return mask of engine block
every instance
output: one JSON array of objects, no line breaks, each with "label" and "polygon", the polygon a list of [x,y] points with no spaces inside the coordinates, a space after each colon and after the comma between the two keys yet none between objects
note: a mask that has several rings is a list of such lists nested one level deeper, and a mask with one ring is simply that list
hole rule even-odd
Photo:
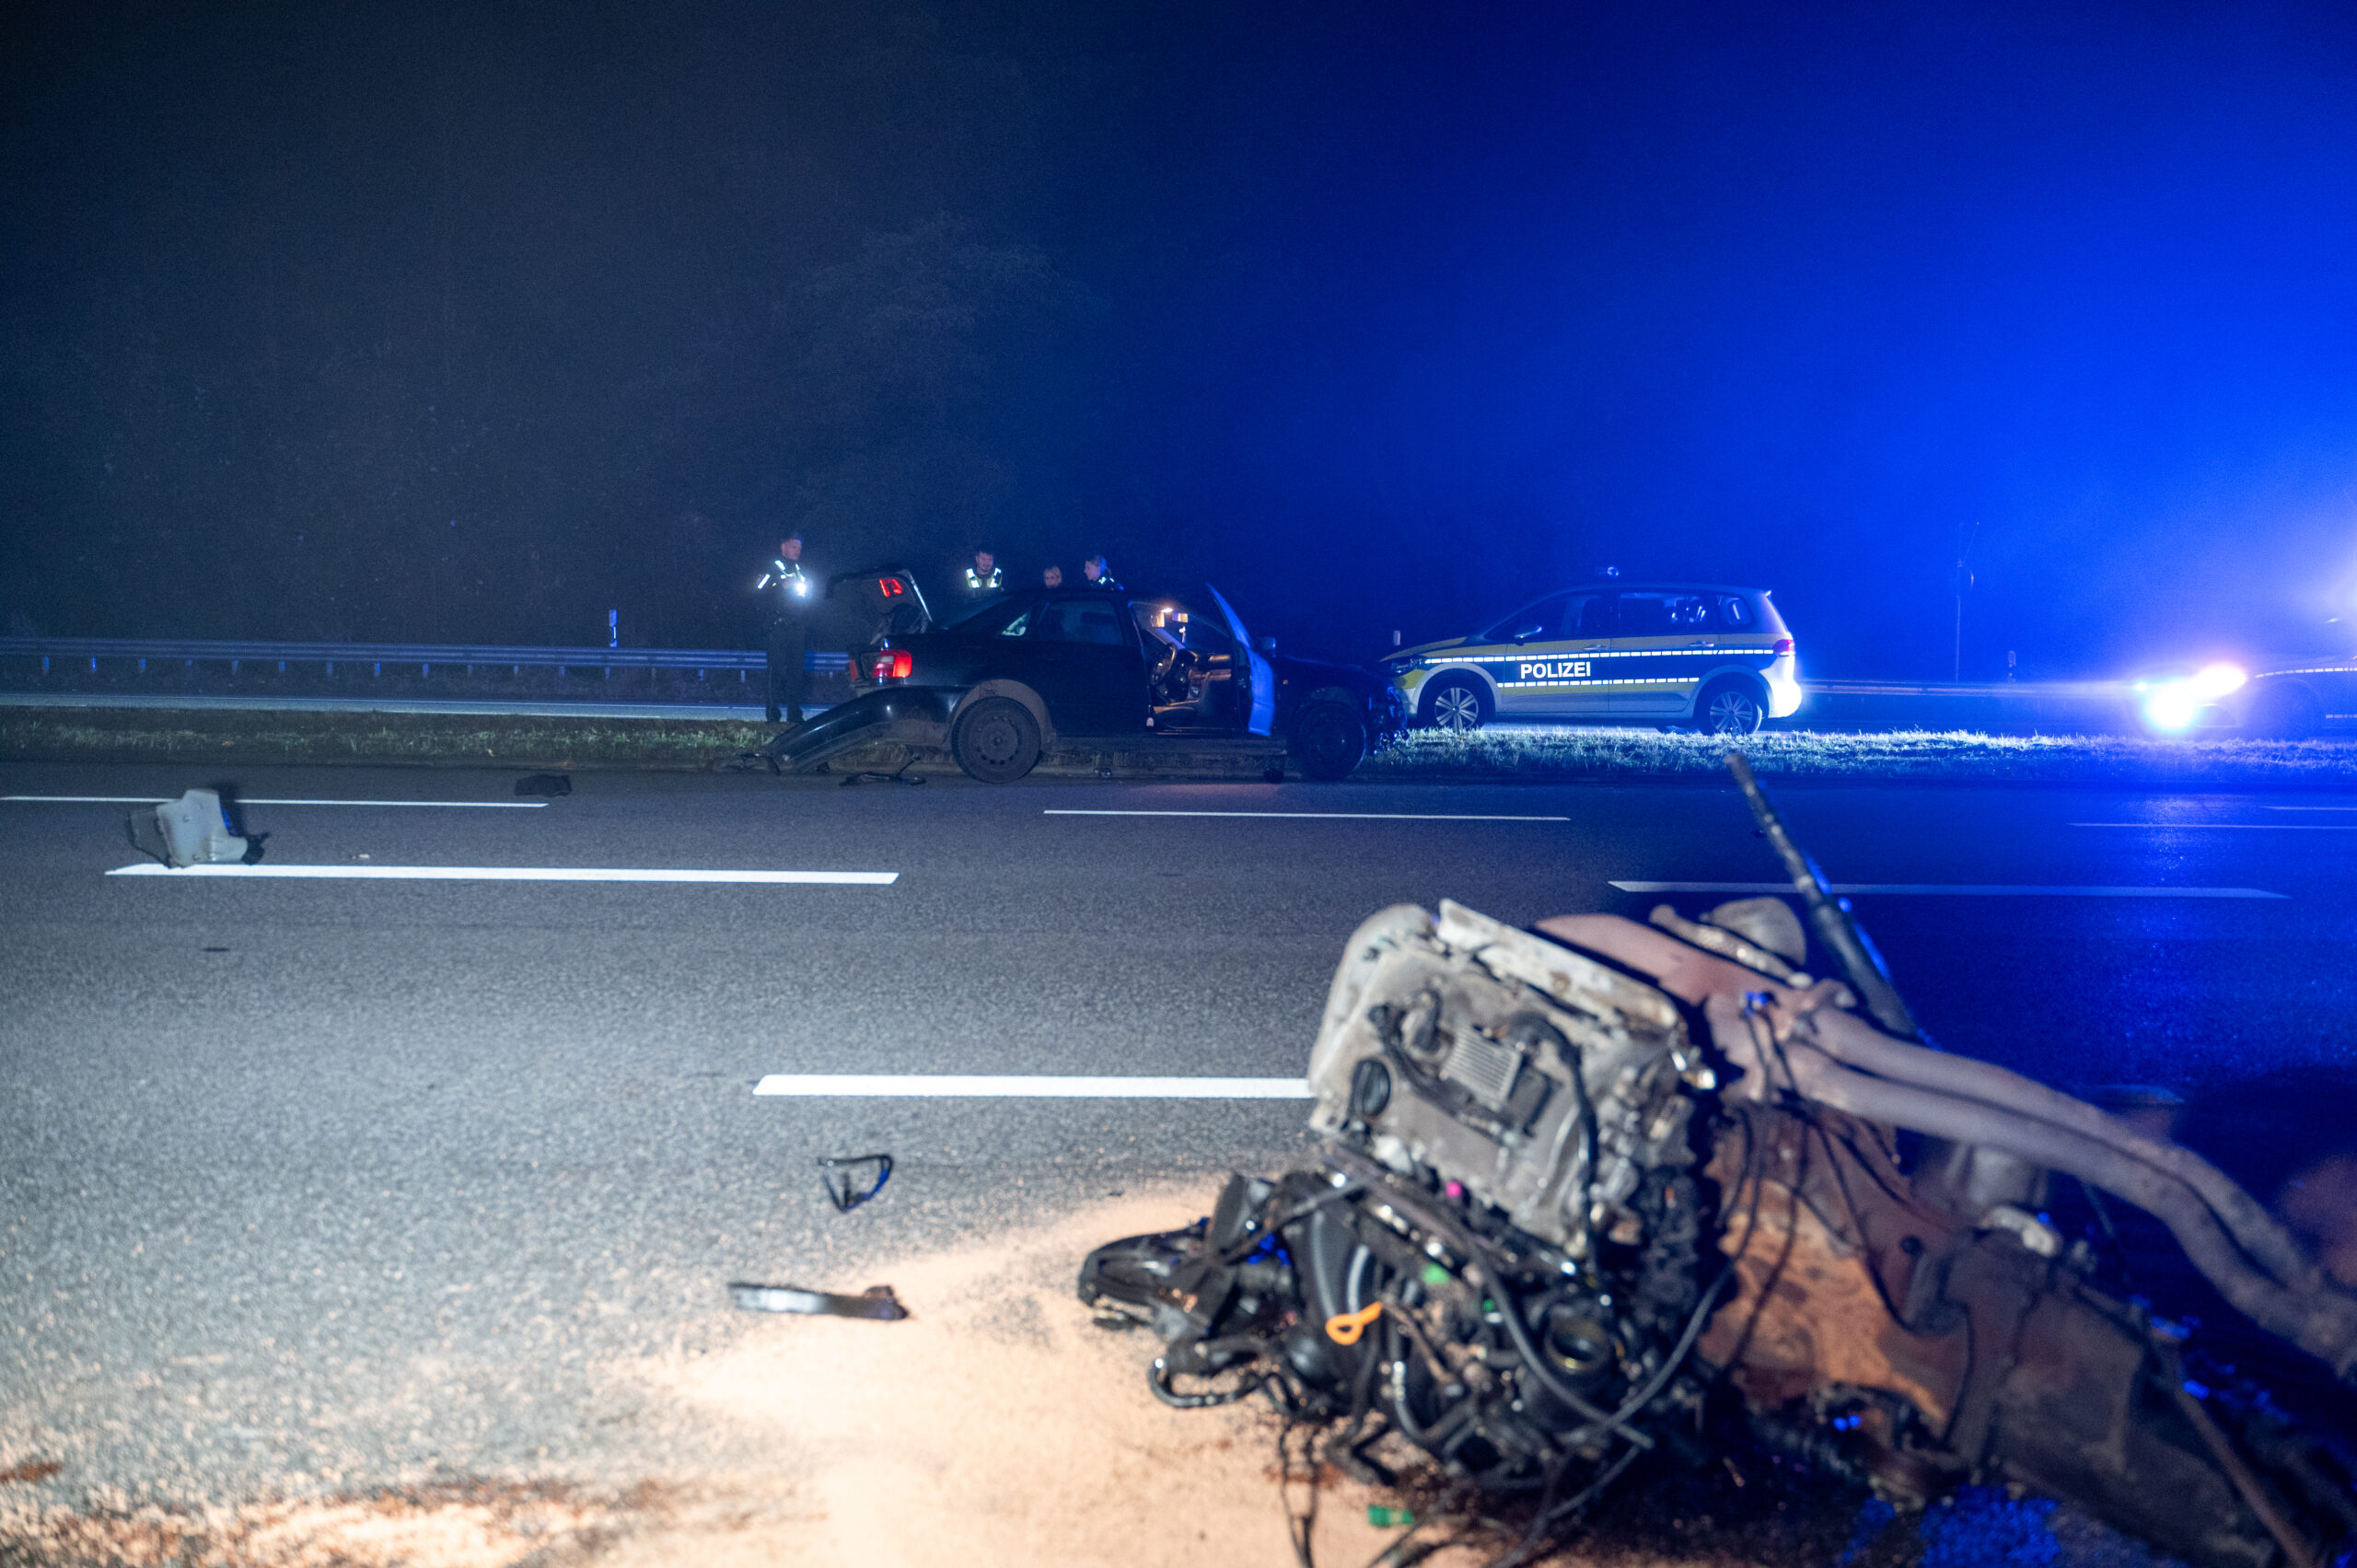
[{"label": "engine block", "polygon": [[1588,957],[1445,900],[1436,918],[1417,906],[1393,906],[1356,931],[1335,979],[1308,1072],[1315,1131],[1359,1144],[1392,1172],[1456,1189],[1574,1260],[1589,1256],[1597,1237],[1635,1244],[1642,1220],[1630,1204],[1649,1169],[1691,1164],[1686,1124],[1694,1102],[1679,1088],[1713,1086],[1675,1002],[1655,987]]}]

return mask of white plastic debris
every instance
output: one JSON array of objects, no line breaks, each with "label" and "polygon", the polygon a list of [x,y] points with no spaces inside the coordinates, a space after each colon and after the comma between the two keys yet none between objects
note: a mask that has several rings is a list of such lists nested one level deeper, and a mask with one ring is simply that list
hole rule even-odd
[{"label": "white plastic debris", "polygon": [[179,800],[133,814],[129,825],[132,842],[140,850],[175,867],[201,864],[247,861],[258,857],[259,844],[234,833],[216,791],[192,788]]}]

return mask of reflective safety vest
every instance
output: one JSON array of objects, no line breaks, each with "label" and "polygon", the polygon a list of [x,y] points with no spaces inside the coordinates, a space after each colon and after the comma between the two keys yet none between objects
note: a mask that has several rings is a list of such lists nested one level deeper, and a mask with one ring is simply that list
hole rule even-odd
[{"label": "reflective safety vest", "polygon": [[964,572],[965,589],[970,594],[999,592],[1003,586],[1004,569],[995,566],[986,576],[970,565]]},{"label": "reflective safety vest", "polygon": [[780,612],[797,611],[807,606],[812,591],[811,580],[799,563],[777,558],[757,582],[756,590],[765,592],[775,588],[780,597]]}]

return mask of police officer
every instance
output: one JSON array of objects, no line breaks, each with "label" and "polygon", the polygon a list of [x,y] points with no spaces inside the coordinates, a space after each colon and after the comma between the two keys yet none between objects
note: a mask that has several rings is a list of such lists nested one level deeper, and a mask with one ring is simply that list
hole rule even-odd
[{"label": "police officer", "polygon": [[969,601],[977,604],[1002,592],[1004,586],[1004,573],[996,564],[993,552],[985,546],[974,551],[970,566],[965,570],[963,582],[964,591]]},{"label": "police officer", "polygon": [[1063,583],[1063,575],[1060,564],[1051,563],[1044,567],[1042,574],[1042,586],[1051,589],[1061,587]]},{"label": "police officer", "polygon": [[1089,587],[1120,592],[1123,586],[1110,575],[1108,559],[1103,553],[1099,553],[1086,560],[1082,566]]},{"label": "police officer", "polygon": [[802,703],[807,691],[806,647],[808,624],[817,604],[816,584],[801,563],[802,541],[798,533],[789,533],[781,541],[778,554],[755,587],[766,598],[770,613],[767,628],[767,720],[777,723],[783,707],[786,723],[803,723]]}]

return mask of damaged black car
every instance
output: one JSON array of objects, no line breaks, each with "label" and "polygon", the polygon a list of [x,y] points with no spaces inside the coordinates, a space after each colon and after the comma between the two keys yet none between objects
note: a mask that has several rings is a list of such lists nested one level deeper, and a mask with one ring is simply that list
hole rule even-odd
[{"label": "damaged black car", "polygon": [[916,749],[946,749],[967,774],[988,784],[1020,780],[1056,746],[1118,740],[1125,749],[1166,743],[1267,740],[1310,779],[1340,780],[1404,731],[1406,718],[1396,692],[1378,672],[1278,654],[1272,639],[1255,642],[1227,599],[1208,584],[1156,594],[1084,587],[1034,588],[1001,597],[946,624],[935,624],[908,573],[888,568],[836,579],[830,600],[877,610],[873,638],[853,650],[853,698],[777,737],[767,755],[800,773],[852,749],[888,739]]}]

